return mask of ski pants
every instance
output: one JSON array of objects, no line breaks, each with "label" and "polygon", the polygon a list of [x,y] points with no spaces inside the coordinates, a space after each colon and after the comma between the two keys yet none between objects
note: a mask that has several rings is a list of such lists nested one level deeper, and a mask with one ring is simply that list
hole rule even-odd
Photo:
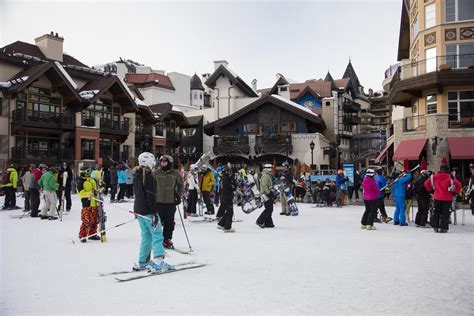
[{"label": "ski pants", "polygon": [[221,208],[222,206],[225,212],[218,224],[218,225],[222,226],[226,229],[230,229],[232,227],[233,211],[233,204],[231,203],[226,203],[221,201]]},{"label": "ski pants", "polygon": [[189,192],[188,199],[188,206],[186,212],[192,214],[196,214],[197,193],[197,192],[196,188],[188,191]]},{"label": "ski pants", "polygon": [[163,226],[163,235],[165,240],[171,240],[172,238],[175,225],[175,221],[174,221],[176,209],[176,205],[173,203],[157,203],[158,212],[160,217],[161,223]]},{"label": "ski pants", "polygon": [[34,217],[38,216],[40,203],[40,194],[38,189],[34,188],[30,188],[29,190],[30,194],[30,200],[31,212],[31,216]]},{"label": "ski pants", "polygon": [[93,235],[97,233],[97,229],[99,221],[98,215],[98,211],[97,207],[93,206],[95,207],[83,207],[81,213],[81,220],[82,222],[80,228],[79,234],[79,238],[83,238],[87,236]]},{"label": "ski pants", "polygon": [[446,201],[434,200],[434,209],[433,214],[430,220],[430,223],[433,228],[438,228],[442,229],[447,230],[449,229],[450,209],[452,201]]},{"label": "ski pants", "polygon": [[340,189],[337,189],[336,192],[336,203],[338,207],[342,207],[343,202],[342,202],[344,195],[344,191]]},{"label": "ski pants", "polygon": [[415,218],[415,224],[419,226],[425,226],[427,222],[429,206],[429,199],[423,198],[419,198],[417,199],[418,211]]},{"label": "ski pants", "polygon": [[16,188],[14,188],[11,186],[2,187],[5,194],[4,207],[4,208],[8,208],[15,207],[16,205]]},{"label": "ski pants", "polygon": [[64,189],[60,189],[57,193],[59,202],[59,208],[61,208],[63,201],[62,197],[63,193],[66,201],[66,210],[70,210],[72,205],[71,200],[71,189],[65,188]]},{"label": "ski pants", "polygon": [[258,226],[259,225],[264,224],[265,227],[273,227],[272,213],[273,211],[273,199],[270,198],[268,201],[264,202],[264,206],[265,208],[264,210],[258,218],[256,222]]},{"label": "ski pants", "polygon": [[146,263],[150,261],[151,255],[151,250],[153,250],[153,257],[164,257],[165,254],[163,244],[163,233],[160,222],[155,228],[152,223],[153,215],[144,215],[145,218],[139,216],[138,219],[141,235],[140,249],[139,256],[139,263]]},{"label": "ski pants", "polygon": [[110,195],[111,193],[111,200],[115,200],[115,197],[117,193],[117,184],[111,184]]},{"label": "ski pants", "polygon": [[202,194],[204,202],[206,206],[207,212],[211,214],[214,214],[214,206],[212,202],[211,203],[210,192],[208,192],[202,191]]},{"label": "ski pants", "polygon": [[404,197],[397,197],[395,198],[396,208],[394,214],[394,224],[402,224],[406,222],[406,218],[405,213],[406,207],[405,203],[406,201]]},{"label": "ski pants", "polygon": [[[289,210],[287,202],[287,198],[284,192],[283,191],[280,195],[281,209],[281,213],[286,214],[290,213],[289,212]],[[272,205],[272,212],[273,210],[273,203]]]},{"label": "ski pants", "polygon": [[[377,207],[380,212],[381,216],[383,217],[381,218],[386,218],[387,216],[387,214],[385,208],[384,202],[384,198],[383,197],[381,198],[377,199],[378,203]],[[377,212],[377,209],[376,210]]]},{"label": "ski pants", "polygon": [[121,183],[120,185],[119,183],[120,190],[118,194],[118,195],[117,199],[119,200],[123,200],[125,196],[126,186],[126,184],[125,183]]},{"label": "ski pants", "polygon": [[30,199],[30,191],[28,190],[29,191],[24,191],[24,208],[26,211],[30,211],[31,210]]},{"label": "ski pants", "polygon": [[377,199],[375,200],[364,200],[365,208],[365,210],[362,217],[361,222],[362,225],[368,225],[373,226],[374,220],[376,216],[378,205],[379,207],[379,200]]},{"label": "ski pants", "polygon": [[57,203],[57,195],[55,191],[44,191],[43,194],[45,203],[42,208],[41,211],[40,215],[45,216],[57,216],[57,211],[56,207]]}]

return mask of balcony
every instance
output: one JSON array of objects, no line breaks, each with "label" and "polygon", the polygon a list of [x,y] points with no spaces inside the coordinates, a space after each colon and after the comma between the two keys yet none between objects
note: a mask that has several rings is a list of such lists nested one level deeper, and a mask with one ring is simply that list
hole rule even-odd
[{"label": "balcony", "polygon": [[167,131],[166,135],[166,139],[168,143],[169,142],[177,144],[181,142],[181,135],[179,133],[175,132],[173,132]]},{"label": "balcony", "polygon": [[425,131],[426,129],[426,119],[424,115],[419,115],[421,116],[417,116],[407,117],[403,119],[403,131],[406,132],[421,131]]},{"label": "balcony", "polygon": [[113,134],[125,136],[128,136],[129,132],[129,127],[128,123],[112,120],[110,119],[100,118],[100,125],[101,133],[108,134]]},{"label": "balcony", "polygon": [[352,113],[356,113],[360,111],[361,111],[361,105],[353,102],[349,102],[347,101],[343,103],[343,111],[345,112]]},{"label": "balcony", "polygon": [[110,150],[105,148],[101,148],[100,151],[100,157],[105,161],[109,159],[109,157],[112,158],[113,161],[120,161],[122,158],[122,152],[115,150],[111,152]]},{"label": "balcony", "polygon": [[214,145],[213,150],[215,155],[250,155],[250,149],[249,140],[248,136],[244,136],[240,137],[236,136],[214,136]]},{"label": "balcony", "polygon": [[149,135],[151,138],[152,132],[152,130],[151,129],[147,129],[142,127],[137,127],[135,130],[135,139],[138,140],[144,140],[146,135]]},{"label": "balcony", "polygon": [[343,123],[349,125],[359,125],[361,122],[361,118],[356,116],[344,116],[343,119]]},{"label": "balcony", "polygon": [[45,129],[74,129],[74,116],[66,113],[56,113],[46,112],[27,110],[14,110],[12,113],[12,124],[18,125],[18,127],[22,126],[27,127],[35,127]]},{"label": "balcony", "polygon": [[421,98],[424,90],[431,89],[437,89],[439,93],[443,93],[443,86],[450,85],[467,85],[472,84],[472,79],[474,75],[474,54],[464,54],[462,55],[456,55],[440,56],[415,62],[408,62],[400,66],[390,82],[390,92],[388,98],[388,103],[410,107],[414,99]]},{"label": "balcony", "polygon": [[53,165],[58,164],[65,161],[72,161],[74,158],[74,152],[72,148],[52,148],[36,149],[36,148],[20,146],[21,147],[12,147],[12,161],[19,163],[36,163],[39,161],[45,163],[49,165]]},{"label": "balcony", "polygon": [[255,151],[257,155],[274,154],[288,155],[292,153],[293,148],[292,143],[292,139],[290,135],[278,135],[257,135],[256,140]]}]

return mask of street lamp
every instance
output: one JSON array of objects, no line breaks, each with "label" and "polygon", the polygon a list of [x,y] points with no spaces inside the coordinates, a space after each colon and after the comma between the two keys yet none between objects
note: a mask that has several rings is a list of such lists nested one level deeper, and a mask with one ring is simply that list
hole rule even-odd
[{"label": "street lamp", "polygon": [[315,145],[313,141],[313,139],[310,144],[311,154],[311,168],[313,171],[314,167],[314,161],[313,157],[314,159],[313,153]]},{"label": "street lamp", "polygon": [[285,139],[286,144],[286,148],[285,146],[286,152],[286,160],[289,164],[288,157],[289,153],[288,152],[289,150],[288,149],[289,139],[287,135]]}]

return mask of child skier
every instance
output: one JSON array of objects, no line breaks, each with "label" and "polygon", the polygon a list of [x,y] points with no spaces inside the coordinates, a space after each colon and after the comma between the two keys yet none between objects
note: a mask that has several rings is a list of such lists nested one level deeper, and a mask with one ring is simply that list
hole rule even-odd
[{"label": "child skier", "polygon": [[373,225],[379,203],[379,196],[381,193],[374,179],[375,173],[373,169],[367,169],[365,176],[362,182],[362,185],[364,193],[364,197],[365,211],[363,214],[361,221],[361,228],[369,230],[376,230],[375,226]]},{"label": "child skier", "polygon": [[232,172],[229,166],[225,165],[222,167],[221,176],[220,186],[221,194],[221,204],[225,212],[219,222],[217,226],[218,229],[223,229],[224,232],[235,232],[235,229],[232,228],[233,210],[233,197],[236,186],[235,180],[233,178]]},{"label": "child skier", "polygon": [[82,204],[81,219],[81,224],[79,233],[79,237],[84,244],[87,240],[83,237],[91,236],[87,239],[92,240],[100,240],[101,238],[97,234],[97,227],[99,222],[97,204],[97,186],[95,180],[91,178],[91,170],[87,168],[83,168],[80,175],[81,177],[79,196],[81,199]]},{"label": "child skier", "polygon": [[[139,155],[138,160],[139,165],[135,170],[133,181],[133,187],[135,194],[134,211],[138,216],[138,221],[141,233],[141,242],[138,263],[134,264],[134,270],[141,270],[148,269],[153,272],[160,272],[174,269],[173,266],[163,261],[164,258],[163,235],[157,207],[155,200],[155,194],[156,186],[152,171],[155,166],[155,157],[150,152],[144,152]],[[153,248],[154,259],[150,260],[150,255]]]}]

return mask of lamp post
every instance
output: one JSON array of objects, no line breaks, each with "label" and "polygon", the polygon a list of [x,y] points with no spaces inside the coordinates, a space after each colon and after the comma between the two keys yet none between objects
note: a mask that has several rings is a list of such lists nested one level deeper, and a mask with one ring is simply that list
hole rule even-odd
[{"label": "lamp post", "polygon": [[288,152],[288,147],[289,141],[288,136],[286,136],[285,141],[286,145],[285,150],[286,148],[286,160],[289,164],[288,157],[289,153]]},{"label": "lamp post", "polygon": [[311,169],[314,170],[314,161],[313,157],[314,159],[313,153],[315,145],[313,141],[313,139],[309,145],[311,150]]}]

